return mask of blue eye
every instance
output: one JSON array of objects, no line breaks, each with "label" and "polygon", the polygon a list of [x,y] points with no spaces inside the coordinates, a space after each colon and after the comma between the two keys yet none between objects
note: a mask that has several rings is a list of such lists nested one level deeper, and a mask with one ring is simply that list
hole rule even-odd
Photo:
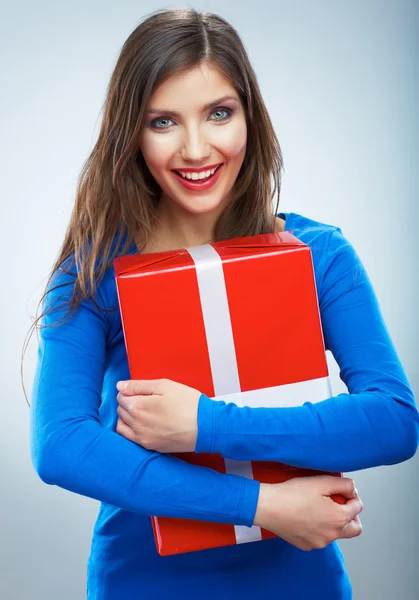
[{"label": "blue eye", "polygon": [[[158,125],[158,122],[166,121],[171,121],[170,117],[160,117],[155,119],[154,119],[149,123],[149,127],[156,130],[161,130],[168,129],[168,127],[163,125],[162,127]],[[220,107],[215,110],[212,114],[213,115],[217,113],[226,113],[226,117],[219,119],[212,119],[218,121],[224,121],[228,119],[231,115],[233,113],[233,109],[226,107]]]},{"label": "blue eye", "polygon": [[165,117],[160,117],[160,118],[152,120],[150,123],[150,127],[157,129],[164,129],[167,127],[160,127],[155,124],[159,121],[169,121],[171,120]]},{"label": "blue eye", "polygon": [[226,112],[228,116],[223,119],[215,119],[218,120],[224,120],[230,116],[231,116],[232,111],[233,113],[232,109],[226,108],[220,108],[218,109],[211,114],[215,114],[218,112]]}]

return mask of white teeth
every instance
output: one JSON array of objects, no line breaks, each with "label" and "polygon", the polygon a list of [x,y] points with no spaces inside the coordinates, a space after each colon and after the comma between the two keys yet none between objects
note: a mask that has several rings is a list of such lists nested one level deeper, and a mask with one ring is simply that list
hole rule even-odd
[{"label": "white teeth", "polygon": [[207,178],[211,175],[214,174],[218,167],[214,168],[214,169],[198,173],[194,172],[195,173],[183,173],[179,171],[177,171],[182,177],[191,180],[201,180]]}]

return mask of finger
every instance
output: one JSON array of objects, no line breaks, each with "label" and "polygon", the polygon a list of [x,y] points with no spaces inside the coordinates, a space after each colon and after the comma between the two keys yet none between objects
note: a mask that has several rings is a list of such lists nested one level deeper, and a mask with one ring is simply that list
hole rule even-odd
[{"label": "finger", "polygon": [[138,401],[138,398],[133,399],[131,396],[127,396],[119,392],[116,398],[116,399],[119,405],[120,406],[124,408],[127,412],[131,412],[134,408],[134,404]]},{"label": "finger", "polygon": [[323,493],[325,495],[339,494],[349,499],[356,497],[356,490],[354,481],[352,479],[345,477],[325,476],[320,476],[319,479],[321,478],[324,485],[326,489]]},{"label": "finger", "polygon": [[363,529],[362,524],[358,516],[353,519],[346,525],[343,527],[339,536],[340,539],[351,538],[361,535]]},{"label": "finger", "polygon": [[342,509],[346,511],[348,522],[354,519],[363,509],[364,505],[362,501],[359,497],[351,499],[347,501],[345,505],[342,505]]},{"label": "finger", "polygon": [[134,434],[130,427],[120,418],[119,418],[117,422],[116,428],[116,432],[126,438],[132,441],[136,441],[133,439],[134,435]]},{"label": "finger", "polygon": [[152,407],[156,407],[152,403],[157,400],[161,399],[161,395],[152,394],[148,395],[143,395],[127,396],[118,392],[116,399],[119,405],[132,415],[143,409],[146,410]]},{"label": "finger", "polygon": [[137,380],[119,381],[116,386],[118,391],[122,392],[126,395],[144,395],[155,394],[159,395],[163,394],[162,389],[165,380],[161,379],[157,379],[153,380]]},{"label": "finger", "polygon": [[127,425],[132,426],[134,422],[134,420],[132,416],[123,406],[119,405],[117,408],[117,413],[118,415]]}]

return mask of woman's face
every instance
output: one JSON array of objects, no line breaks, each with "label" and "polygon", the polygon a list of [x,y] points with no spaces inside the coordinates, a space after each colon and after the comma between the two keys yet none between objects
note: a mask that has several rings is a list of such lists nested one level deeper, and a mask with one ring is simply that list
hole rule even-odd
[{"label": "woman's face", "polygon": [[[174,203],[180,208],[194,214],[220,213],[228,201],[229,195],[242,165],[246,151],[247,131],[244,109],[237,93],[228,78],[218,70],[207,65],[203,66],[172,77],[156,89],[150,100],[146,121],[140,136],[140,147],[149,170],[162,190],[161,199],[162,204]],[[193,189],[189,189],[182,183],[183,179],[173,171],[189,169],[196,172],[204,167],[216,166],[222,164],[216,172],[213,181],[209,180],[201,189],[198,184],[192,183]]]}]

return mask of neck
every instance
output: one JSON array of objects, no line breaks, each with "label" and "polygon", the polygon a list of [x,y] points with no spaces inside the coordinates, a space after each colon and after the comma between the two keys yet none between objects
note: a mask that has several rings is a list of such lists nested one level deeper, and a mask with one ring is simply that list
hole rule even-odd
[{"label": "neck", "polygon": [[165,203],[163,199],[159,202],[157,210],[158,224],[158,228],[157,235],[171,241],[176,247],[191,247],[209,243],[214,240],[215,227],[220,211],[203,214],[194,214],[188,211],[182,209],[179,205],[171,203]]}]

